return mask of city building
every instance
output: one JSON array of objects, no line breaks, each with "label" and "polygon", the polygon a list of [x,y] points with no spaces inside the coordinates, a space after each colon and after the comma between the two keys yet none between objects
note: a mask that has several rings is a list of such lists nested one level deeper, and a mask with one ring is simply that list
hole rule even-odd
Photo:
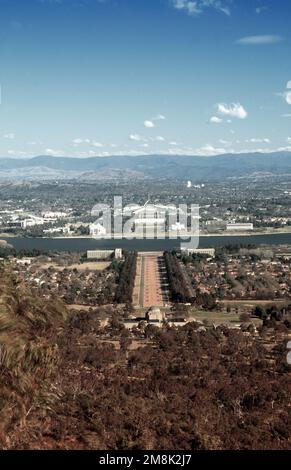
[{"label": "city building", "polygon": [[100,260],[109,259],[114,254],[114,250],[88,250],[87,253],[87,259],[93,259]]},{"label": "city building", "polygon": [[134,222],[135,232],[143,232],[144,230],[149,231],[160,230],[164,231],[165,229],[165,219],[163,218],[136,218]]},{"label": "city building", "polygon": [[116,248],[114,252],[115,259],[122,259],[122,249],[120,248]]},{"label": "city building", "polygon": [[20,221],[21,227],[22,229],[26,229],[26,228],[35,226],[39,225],[43,225],[45,221],[43,220],[45,219],[38,217],[32,216],[29,218]]},{"label": "city building", "polygon": [[183,318],[166,318],[165,312],[161,311],[160,308],[153,306],[146,312],[145,316],[141,317],[131,317],[123,321],[124,326],[128,329],[132,329],[138,327],[141,322],[145,323],[147,325],[153,325],[157,327],[162,327],[166,322],[170,326],[184,326],[188,321]]},{"label": "city building", "polygon": [[208,248],[202,249],[196,248],[198,249],[183,249],[183,252],[185,252],[189,255],[192,254],[196,254],[207,255],[211,257],[214,257],[215,255],[215,249],[213,248]]},{"label": "city building", "polygon": [[109,259],[109,258],[113,257],[117,259],[122,259],[122,250],[121,248],[117,248],[114,250],[88,250],[87,253],[87,259],[104,260]]},{"label": "city building", "polygon": [[174,231],[182,231],[186,230],[185,224],[183,224],[179,222],[176,223],[172,225],[171,226],[171,230]]},{"label": "city building", "polygon": [[44,219],[51,219],[55,220],[60,218],[64,218],[68,216],[69,215],[65,212],[57,211],[43,211],[41,214]]},{"label": "city building", "polygon": [[146,321],[150,323],[151,322],[162,322],[164,321],[166,317],[164,312],[161,312],[160,308],[156,307],[151,307],[146,314]]},{"label": "city building", "polygon": [[89,226],[90,234],[93,237],[97,236],[98,237],[106,235],[107,232],[105,227],[99,223],[95,224],[92,224]]}]

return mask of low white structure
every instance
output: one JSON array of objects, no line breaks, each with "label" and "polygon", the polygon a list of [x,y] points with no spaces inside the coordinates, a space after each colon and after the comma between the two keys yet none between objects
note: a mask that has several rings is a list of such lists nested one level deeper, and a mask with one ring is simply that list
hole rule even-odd
[{"label": "low white structure", "polygon": [[91,259],[102,260],[110,258],[113,255],[114,251],[115,250],[88,250],[87,253],[87,259]]},{"label": "low white structure", "polygon": [[43,211],[42,213],[42,217],[45,219],[55,219],[64,218],[68,216],[69,215],[65,212],[57,211]]},{"label": "low white structure", "polygon": [[186,252],[188,255],[193,254],[198,254],[207,255],[211,257],[214,257],[215,255],[215,249],[213,248],[208,248],[202,249],[196,248],[198,249],[183,249],[183,252]]},{"label": "low white structure", "polygon": [[43,230],[43,233],[48,234],[58,233],[63,234],[69,235],[73,232],[72,231],[69,225],[61,227],[55,227]]},{"label": "low white structure", "polygon": [[23,259],[18,259],[16,260],[16,264],[20,265],[25,266],[31,265],[32,261],[32,259],[30,258],[21,258]]},{"label": "low white structure", "polygon": [[149,311],[146,313],[146,317],[145,317],[147,322],[162,322],[166,319],[165,314],[164,312],[161,312],[160,308],[156,307],[151,307]]},{"label": "low white structure", "polygon": [[114,250],[88,250],[87,253],[87,259],[105,260],[108,259],[114,255],[115,258],[117,259],[121,259],[122,257],[122,250],[121,248],[117,248]]},{"label": "low white structure", "polygon": [[161,311],[160,308],[153,306],[148,311],[143,317],[131,317],[123,322],[126,329],[130,329],[137,328],[142,322],[145,326],[148,325],[152,325],[160,328],[167,324],[171,326],[179,327],[187,325],[188,320],[183,318],[167,318],[164,311]]}]

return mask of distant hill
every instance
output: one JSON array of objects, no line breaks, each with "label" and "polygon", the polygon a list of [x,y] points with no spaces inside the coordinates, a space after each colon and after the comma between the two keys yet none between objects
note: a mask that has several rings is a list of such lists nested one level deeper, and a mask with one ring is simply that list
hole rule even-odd
[{"label": "distant hill", "polygon": [[141,178],[168,178],[189,179],[193,181],[210,180],[221,180],[233,177],[237,178],[255,175],[272,175],[291,174],[291,152],[275,152],[277,153],[228,154],[210,157],[186,156],[153,155],[137,156],[117,156],[82,158],[39,156],[29,159],[0,158],[0,179],[30,179],[34,178],[45,179],[53,179],[79,178],[91,180],[102,178],[112,179]]}]

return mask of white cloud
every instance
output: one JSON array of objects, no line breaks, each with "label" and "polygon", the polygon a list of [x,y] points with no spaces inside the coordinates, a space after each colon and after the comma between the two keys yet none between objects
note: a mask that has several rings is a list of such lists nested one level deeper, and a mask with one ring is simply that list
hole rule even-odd
[{"label": "white cloud", "polygon": [[240,119],[245,119],[248,115],[247,111],[244,108],[240,103],[233,103],[229,105],[222,103],[217,104],[217,109],[220,114],[229,116],[234,117]]},{"label": "white cloud", "polygon": [[165,115],[161,114],[159,114],[149,119],[145,120],[143,124],[145,128],[150,129],[154,128],[155,126],[155,121],[164,120],[166,119]]},{"label": "white cloud", "polygon": [[268,138],[252,138],[247,140],[244,142],[249,143],[263,143],[267,144],[271,143],[270,139]]},{"label": "white cloud", "polygon": [[172,0],[172,3],[175,9],[182,11],[190,15],[196,16],[201,14],[208,8],[212,8],[221,12],[230,17],[230,10],[228,6],[230,2],[229,0],[195,0],[197,1],[189,0]]},{"label": "white cloud", "polygon": [[158,115],[153,117],[152,120],[153,121],[164,120],[167,118],[162,114],[158,114]]},{"label": "white cloud", "polygon": [[257,14],[263,13],[262,12],[267,10],[269,8],[266,6],[260,6],[262,7],[257,7],[255,10]]},{"label": "white cloud", "polygon": [[282,115],[281,116],[281,117],[288,118],[290,118],[291,116],[291,114],[284,114]]},{"label": "white cloud", "polygon": [[3,137],[3,138],[11,140],[14,140],[16,136],[15,135],[14,133],[6,133],[8,134],[4,134]]},{"label": "white cloud", "polygon": [[146,128],[150,128],[148,129],[153,128],[155,127],[155,123],[154,125],[153,121],[149,120],[145,120],[144,123],[144,127]]},{"label": "white cloud", "polygon": [[229,141],[223,139],[219,139],[219,143],[223,145],[228,146],[232,145],[232,143],[233,142]]},{"label": "white cloud", "polygon": [[287,137],[286,142],[289,144],[291,144],[291,137]]},{"label": "white cloud", "polygon": [[[291,105],[291,80],[289,80],[286,85],[287,91],[283,93],[276,93],[277,96],[283,97],[287,104]],[[283,114],[282,117],[291,117],[287,114]]]},{"label": "white cloud", "polygon": [[255,35],[253,36],[248,36],[241,38],[236,41],[237,44],[244,45],[262,45],[275,44],[283,41],[283,37],[276,35]]},{"label": "white cloud", "polygon": [[226,153],[226,149],[224,148],[218,148],[213,146],[209,144],[195,150],[195,155],[202,156],[212,156]]},{"label": "white cloud", "polygon": [[138,134],[130,134],[129,137],[130,140],[138,142],[145,142],[148,140],[146,139],[142,136]]},{"label": "white cloud", "polygon": [[177,146],[179,144],[175,141],[171,141],[170,143],[169,141],[169,145],[173,146]]},{"label": "white cloud", "polygon": [[35,156],[34,154],[27,152],[19,150],[16,151],[11,149],[7,151],[8,155],[19,158],[26,158]]},{"label": "white cloud", "polygon": [[83,139],[79,138],[76,138],[72,140],[75,147],[76,146],[83,144],[88,144],[94,146],[92,147],[97,147],[99,148],[104,147],[104,144],[101,143],[94,140],[89,139],[87,138]]},{"label": "white cloud", "polygon": [[164,142],[165,140],[165,138],[161,136],[158,136],[154,139],[159,142]]},{"label": "white cloud", "polygon": [[73,140],[73,144],[76,145],[84,144],[85,143],[90,144],[91,142],[91,140],[87,138],[86,139],[76,138]]},{"label": "white cloud", "polygon": [[220,118],[216,116],[212,116],[210,119],[210,123],[219,124],[223,122],[224,121]]},{"label": "white cloud", "polygon": [[94,147],[101,148],[105,146],[101,143],[94,140],[94,141],[91,142],[91,145]]},{"label": "white cloud", "polygon": [[61,150],[57,150],[48,148],[45,151],[46,155],[51,156],[59,157],[61,156],[65,156],[65,152]]},{"label": "white cloud", "polygon": [[178,9],[179,10],[183,10],[187,12],[189,14],[199,14],[203,11],[199,8],[197,1],[178,0],[174,0],[173,3],[174,8]]},{"label": "white cloud", "polygon": [[271,150],[271,152],[275,152],[284,151],[291,152],[291,146],[286,146],[288,147],[280,147],[276,149]]},{"label": "white cloud", "polygon": [[[208,156],[212,156],[224,154],[226,153],[226,149],[225,148],[215,147],[214,146],[210,144],[206,144],[206,145],[199,148],[185,147],[185,146],[170,148],[167,150],[167,154],[172,155],[176,155],[203,156],[207,157]],[[228,152],[232,152],[231,148],[230,150],[229,148]],[[159,154],[162,152],[156,152]]]}]

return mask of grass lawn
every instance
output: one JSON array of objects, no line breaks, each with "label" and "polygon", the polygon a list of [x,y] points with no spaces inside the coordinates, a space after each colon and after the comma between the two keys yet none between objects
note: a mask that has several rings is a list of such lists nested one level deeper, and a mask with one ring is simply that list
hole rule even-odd
[{"label": "grass lawn", "polygon": [[42,268],[47,269],[51,267],[58,271],[64,271],[62,270],[67,269],[71,270],[76,269],[79,271],[86,271],[87,269],[90,271],[102,271],[106,269],[110,266],[111,263],[106,261],[99,261],[95,262],[86,262],[78,264],[78,263],[65,266],[59,266],[58,264],[54,263],[47,263],[42,265]]},{"label": "grass lawn", "polygon": [[[190,316],[199,321],[206,320],[217,325],[222,324],[229,326],[236,324],[242,324],[239,318],[240,314],[223,312],[212,311],[208,311],[192,309],[190,311]],[[261,324],[261,320],[256,318],[251,318],[251,321],[257,326]]]},{"label": "grass lawn", "polygon": [[232,307],[250,307],[252,308],[256,306],[261,306],[263,307],[275,305],[282,305],[290,303],[288,300],[281,299],[269,300],[254,300],[250,299],[252,300],[225,300],[219,301],[217,302],[225,307],[229,306]]}]

